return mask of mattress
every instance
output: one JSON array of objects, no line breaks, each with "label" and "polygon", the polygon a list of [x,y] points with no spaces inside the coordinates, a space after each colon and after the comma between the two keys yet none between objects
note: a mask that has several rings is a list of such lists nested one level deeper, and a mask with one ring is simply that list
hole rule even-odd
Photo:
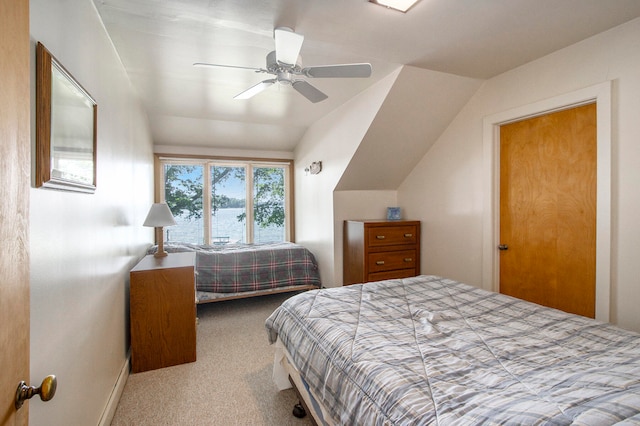
[{"label": "mattress", "polygon": [[421,276],[413,278],[310,291],[287,299],[265,322],[271,343],[280,339],[296,368],[329,417],[328,424],[403,425],[540,424],[553,425],[576,424],[587,425],[640,424],[640,335],[611,325],[552,309],[435,276]]}]

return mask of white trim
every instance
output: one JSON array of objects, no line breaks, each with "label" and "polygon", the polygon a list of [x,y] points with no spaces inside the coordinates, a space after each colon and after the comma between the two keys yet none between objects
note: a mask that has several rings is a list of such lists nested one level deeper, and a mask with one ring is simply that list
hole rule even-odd
[{"label": "white trim", "polygon": [[497,256],[497,246],[499,242],[499,127],[503,124],[577,106],[595,101],[597,105],[597,175],[596,238],[596,319],[606,322],[610,320],[611,264],[611,167],[612,111],[611,99],[612,82],[608,81],[603,83],[485,117],[483,121],[483,187],[487,189],[484,194],[482,287],[489,290],[498,291],[499,281],[499,256]]},{"label": "white trim", "polygon": [[211,166],[242,168],[245,170],[245,216],[245,234],[247,243],[255,243],[254,226],[254,201],[253,196],[254,168],[280,168],[284,170],[285,201],[285,210],[284,241],[291,241],[291,237],[294,233],[294,225],[295,219],[291,214],[291,200],[294,195],[294,190],[291,186],[292,178],[294,171],[293,160],[268,160],[245,158],[229,159],[186,157],[175,158],[170,156],[156,154],[159,165],[159,179],[154,183],[160,195],[160,202],[166,202],[166,194],[164,190],[166,177],[165,165],[186,165],[202,167],[203,199],[203,244],[212,244],[211,230],[213,226],[210,213],[211,207]]},{"label": "white trim", "polygon": [[126,358],[117,380],[111,393],[101,417],[98,423],[98,426],[109,426],[112,422],[119,402],[129,376],[130,366],[130,353]]}]

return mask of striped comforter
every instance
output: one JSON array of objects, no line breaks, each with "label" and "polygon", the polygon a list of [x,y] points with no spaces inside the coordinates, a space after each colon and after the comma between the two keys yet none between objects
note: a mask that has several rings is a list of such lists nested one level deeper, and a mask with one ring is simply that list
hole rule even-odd
[{"label": "striped comforter", "polygon": [[288,299],[265,321],[270,341],[280,338],[309,387],[332,417],[331,422],[342,425],[473,425],[479,424],[530,425],[589,425],[640,424],[640,335],[603,323],[540,306],[435,276],[419,277],[306,292]]}]

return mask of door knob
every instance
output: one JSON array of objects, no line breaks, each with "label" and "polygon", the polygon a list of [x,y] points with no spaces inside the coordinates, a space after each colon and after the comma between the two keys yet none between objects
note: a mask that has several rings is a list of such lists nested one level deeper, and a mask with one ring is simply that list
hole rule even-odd
[{"label": "door knob", "polygon": [[15,404],[16,409],[20,409],[22,406],[25,400],[32,398],[34,395],[38,394],[41,400],[46,402],[52,399],[55,394],[57,386],[57,378],[53,375],[48,375],[42,382],[39,388],[26,385],[25,381],[21,381],[16,391]]},{"label": "door knob", "polygon": [[508,245],[504,244],[500,244],[499,246],[498,244],[498,249],[502,251],[507,250],[508,250]]}]

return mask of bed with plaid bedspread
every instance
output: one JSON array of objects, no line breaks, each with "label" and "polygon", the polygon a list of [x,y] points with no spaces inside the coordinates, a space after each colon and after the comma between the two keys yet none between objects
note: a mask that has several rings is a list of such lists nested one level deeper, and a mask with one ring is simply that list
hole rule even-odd
[{"label": "bed with plaid bedspread", "polygon": [[329,415],[328,423],[343,425],[569,425],[640,424],[640,335],[611,325],[544,307],[435,276],[419,277],[312,291],[289,298],[266,320],[269,342],[281,341],[301,376]]},{"label": "bed with plaid bedspread", "polygon": [[318,266],[315,257],[306,247],[290,242],[281,242],[277,243],[230,244],[220,245],[199,245],[184,243],[167,243],[164,248],[169,253],[173,252],[196,251],[196,288],[198,303],[240,296],[250,296],[286,290],[317,288],[321,285]]}]

